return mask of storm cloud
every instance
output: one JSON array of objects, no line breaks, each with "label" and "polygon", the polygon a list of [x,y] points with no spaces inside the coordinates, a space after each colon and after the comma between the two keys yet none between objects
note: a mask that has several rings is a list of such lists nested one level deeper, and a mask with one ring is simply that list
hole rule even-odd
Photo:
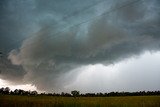
[{"label": "storm cloud", "polygon": [[[13,71],[17,71],[17,69],[21,69],[21,73],[14,72],[14,74],[20,74],[21,79],[17,78],[16,81],[22,81],[25,83],[30,83],[36,86],[40,90],[46,90],[48,91],[61,89],[70,82],[74,80],[80,71],[79,68],[92,64],[99,64],[110,65],[131,57],[139,55],[145,51],[158,51],[160,48],[160,10],[160,2],[157,0],[138,0],[133,2],[132,0],[116,0],[114,1],[110,0],[102,1],[94,0],[91,2],[90,0],[78,1],[73,0],[65,1],[46,1],[40,0],[26,1],[12,0],[1,4],[1,8],[4,7],[2,13],[1,21],[3,18],[6,22],[4,30],[1,35],[7,35],[7,37],[14,39],[18,38],[21,42],[14,41],[18,46],[13,48],[9,53],[8,58],[11,61],[12,65],[18,68],[13,68]],[[16,77],[10,71],[6,72],[2,67],[1,74],[4,79],[7,75],[11,75],[10,80],[14,80]],[[11,34],[5,31],[11,24]],[[7,22],[9,21],[14,22],[14,24]],[[18,12],[13,11],[15,8]],[[1,29],[4,26],[0,25]]]}]

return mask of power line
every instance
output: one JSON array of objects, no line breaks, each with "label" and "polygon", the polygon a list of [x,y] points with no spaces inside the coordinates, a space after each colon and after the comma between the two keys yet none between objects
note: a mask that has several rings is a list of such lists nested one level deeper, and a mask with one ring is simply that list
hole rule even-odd
[{"label": "power line", "polygon": [[[102,13],[104,14],[99,15],[87,20],[75,25],[72,25],[63,29],[59,32],[53,33],[55,34],[52,34],[57,36],[50,36],[50,38],[51,40],[51,38],[60,37],[56,35],[60,34],[67,30],[67,29],[76,27],[89,22],[96,20],[96,18],[107,15],[110,13],[120,9],[128,6],[136,3],[142,1],[140,0],[134,0],[136,1],[132,1],[128,3],[127,3],[116,8],[114,8],[109,11]],[[27,45],[19,49],[25,49],[28,45],[32,45],[34,43],[31,43]],[[44,38],[47,39],[49,39],[49,38]],[[41,45],[40,43],[39,45]],[[44,40],[44,39],[43,39],[43,40]]]},{"label": "power line", "polygon": [[[68,19],[81,13],[81,12],[85,12],[85,10],[88,10],[98,5],[99,4],[103,3],[104,2],[106,1],[104,0],[100,0],[102,1],[98,1],[94,3],[89,6],[86,6],[85,8],[77,10],[77,11],[72,12],[67,15],[63,16],[60,20],[57,21],[63,21],[68,20]],[[17,43],[22,41],[26,39],[27,38],[29,37],[25,37],[25,38],[20,39],[17,41],[13,43]],[[65,25],[54,24],[56,25],[52,24],[50,24],[55,26],[53,27],[60,27]],[[31,37],[31,36],[30,35],[30,37]],[[13,44],[12,43],[12,45],[13,45]]]}]

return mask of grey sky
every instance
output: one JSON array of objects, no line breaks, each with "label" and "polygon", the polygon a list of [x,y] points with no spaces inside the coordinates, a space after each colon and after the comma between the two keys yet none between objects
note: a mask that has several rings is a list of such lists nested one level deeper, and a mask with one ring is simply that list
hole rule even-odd
[{"label": "grey sky", "polygon": [[[33,84],[40,90],[52,91],[63,90],[67,85],[72,83],[76,80],[83,70],[80,68],[92,64],[92,65],[101,64],[107,66],[111,64],[116,64],[120,61],[125,60],[134,56],[138,56],[142,54],[146,51],[152,51],[154,52],[159,51],[160,47],[160,8],[160,4],[159,0],[117,0],[83,0],[79,1],[71,0],[31,0],[11,0],[13,1],[2,0],[0,3],[0,35],[2,39],[0,39],[0,48],[3,52],[4,56],[1,60],[0,65],[1,73],[0,78],[5,80],[12,81],[12,84]],[[137,87],[146,87],[145,83],[144,86],[129,86],[128,90],[133,90]],[[127,70],[134,71],[135,68],[129,67]],[[123,78],[127,78],[128,74],[121,77]],[[120,73],[124,74],[126,70],[125,71]]]},{"label": "grey sky", "polygon": [[160,58],[160,52],[153,53],[145,52],[144,54],[139,56],[140,57],[132,57],[126,60],[124,60],[120,62],[113,65],[106,66],[99,64],[93,65],[89,65],[84,67],[82,72],[80,73],[75,81],[70,84],[66,86],[65,85],[66,90],[74,90],[72,89],[82,90],[80,91],[84,93],[91,92],[102,92],[121,91],[131,91],[129,92],[137,91],[141,91],[143,90],[148,91],[159,90],[160,86],[159,70]]}]

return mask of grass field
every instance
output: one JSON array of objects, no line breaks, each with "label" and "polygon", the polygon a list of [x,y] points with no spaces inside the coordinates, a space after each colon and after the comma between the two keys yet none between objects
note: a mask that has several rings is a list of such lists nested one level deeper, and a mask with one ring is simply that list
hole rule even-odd
[{"label": "grass field", "polygon": [[75,98],[71,97],[61,97],[43,96],[24,96],[6,95],[0,95],[0,107],[160,107],[160,96],[135,96],[117,97],[79,97]]}]

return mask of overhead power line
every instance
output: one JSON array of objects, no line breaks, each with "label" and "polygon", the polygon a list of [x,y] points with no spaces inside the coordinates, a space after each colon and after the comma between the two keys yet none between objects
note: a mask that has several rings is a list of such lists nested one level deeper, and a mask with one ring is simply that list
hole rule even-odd
[{"label": "overhead power line", "polygon": [[[80,13],[85,12],[85,11],[95,7],[96,6],[106,1],[107,0],[100,0],[102,1],[98,1],[92,4],[81,9],[79,9],[76,11],[70,13],[66,15],[61,18],[59,19],[61,20],[56,20],[60,22],[68,20],[72,17],[73,17],[80,14]],[[14,45],[16,43],[20,42],[26,39],[27,38],[29,37],[25,37],[25,38],[20,39],[13,43],[11,44]],[[55,24],[50,24],[53,26],[56,28],[57,27],[61,27],[65,25],[63,24],[64,25]]]},{"label": "overhead power line", "polygon": [[[96,20],[96,18],[98,18],[102,16],[105,16],[112,12],[114,12],[128,6],[139,2],[142,0],[133,0],[135,1],[128,2],[123,5],[117,7],[112,9],[109,11],[105,12],[100,15],[98,15],[94,17],[92,17],[92,18],[82,22],[78,24],[75,24],[74,26],[74,24],[68,27],[63,28],[62,30],[53,34],[54,35],[56,35],[56,36],[50,36],[50,38],[46,38],[46,39],[50,39],[55,38],[60,36],[57,36],[59,34],[63,33],[64,32],[68,29],[70,29],[81,25],[92,21]],[[34,43],[32,43],[31,43],[27,45],[20,49],[28,48],[26,47],[33,44]],[[40,45],[44,45],[42,44],[37,44]]]}]

